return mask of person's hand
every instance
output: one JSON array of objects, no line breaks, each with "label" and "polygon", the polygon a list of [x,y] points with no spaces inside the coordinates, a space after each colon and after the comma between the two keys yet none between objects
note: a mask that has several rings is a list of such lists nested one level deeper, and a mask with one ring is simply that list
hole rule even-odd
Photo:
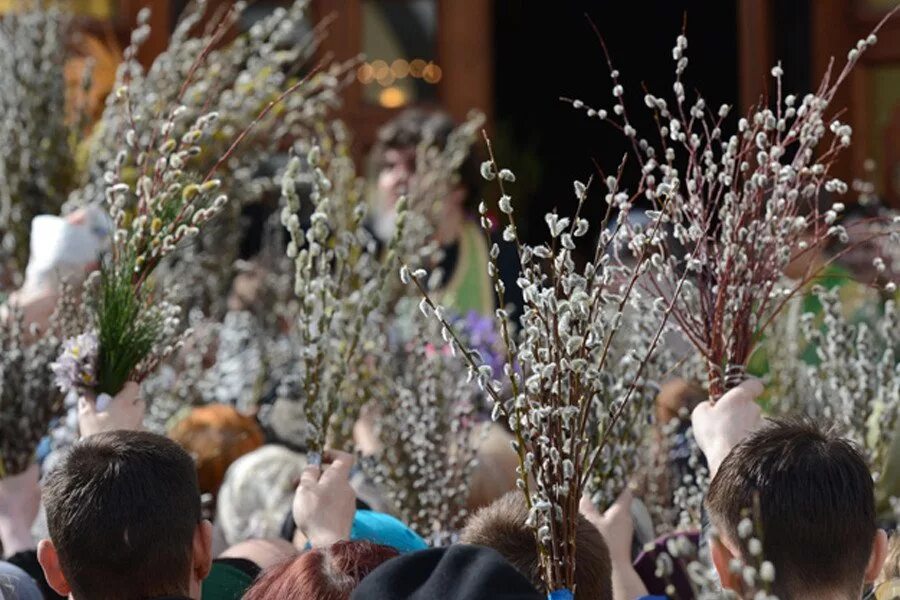
[{"label": "person's hand", "polygon": [[19,552],[34,548],[34,541],[30,533],[30,529],[37,516],[40,502],[39,469],[36,464],[31,466],[22,473],[0,479],[0,538],[5,556],[8,557]]},{"label": "person's hand", "polygon": [[39,335],[47,329],[52,315],[57,307],[59,299],[59,291],[55,288],[43,288],[36,290],[16,290],[9,295],[8,304],[0,308],[0,319],[9,320],[13,313],[13,307],[21,313],[22,322],[25,327],[25,341],[33,341],[33,337],[30,328],[31,324],[37,327]]},{"label": "person's hand", "polygon": [[630,490],[626,489],[619,496],[613,504],[601,515],[588,496],[583,496],[580,502],[579,509],[583,516],[600,531],[609,549],[611,558],[614,564],[631,564],[631,553],[634,528],[631,507],[633,496]]},{"label": "person's hand", "polygon": [[355,460],[353,455],[343,452],[329,450],[325,453],[322,467],[309,465],[302,473],[293,503],[293,516],[298,529],[304,534],[311,545],[315,547],[328,546],[340,540],[349,539],[356,508],[356,495],[349,481],[350,472]]},{"label": "person's hand", "polygon": [[708,401],[699,404],[694,410],[692,416],[693,435],[707,459],[711,476],[715,475],[720,464],[733,448],[761,424],[761,410],[756,401],[757,397],[762,394],[764,387],[758,379],[748,379],[726,393],[713,405]]},{"label": "person's hand", "polygon": [[649,592],[633,567],[631,552],[634,529],[631,507],[633,498],[631,490],[625,489],[613,504],[601,515],[587,496],[582,497],[579,508],[584,517],[599,530],[608,547],[612,564],[611,581],[615,600],[644,597]]},{"label": "person's hand", "polygon": [[133,382],[128,382],[116,396],[111,398],[103,393],[97,397],[87,396],[80,397],[78,403],[78,416],[80,433],[83,438],[99,433],[120,430],[141,430],[146,406],[140,394],[140,386]]}]

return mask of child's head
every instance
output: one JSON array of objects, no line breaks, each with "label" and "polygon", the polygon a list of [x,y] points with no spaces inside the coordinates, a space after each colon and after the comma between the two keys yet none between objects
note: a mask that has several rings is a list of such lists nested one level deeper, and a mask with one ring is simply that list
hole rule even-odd
[{"label": "child's head", "polygon": [[781,597],[794,598],[860,597],[864,582],[872,582],[879,572],[886,553],[886,536],[876,525],[873,481],[863,456],[851,442],[805,421],[773,420],[735,447],[723,462],[711,484],[706,500],[711,522],[718,530],[720,539],[712,543],[713,559],[724,585],[733,588],[740,585],[728,566],[731,557],[748,557],[747,542],[750,536],[742,535],[740,524],[747,515],[747,510],[758,506],[764,559],[775,564],[775,593]]}]

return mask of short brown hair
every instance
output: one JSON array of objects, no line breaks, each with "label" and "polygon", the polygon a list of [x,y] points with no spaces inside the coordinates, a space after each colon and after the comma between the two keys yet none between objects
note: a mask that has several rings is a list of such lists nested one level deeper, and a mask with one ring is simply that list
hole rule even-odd
[{"label": "short brown hair", "polygon": [[398,551],[390,547],[360,540],[356,541],[340,541],[329,547],[312,549],[267,570],[243,596],[243,600],[264,600],[272,598],[283,600],[348,600],[361,580],[384,562],[398,555]]},{"label": "short brown hair", "polygon": [[853,443],[806,420],[771,420],[734,448],[721,465],[709,488],[706,504],[712,523],[729,542],[740,545],[746,556],[746,540],[739,539],[738,526],[748,509],[758,505],[764,557],[775,565],[776,579],[773,592],[782,597],[792,597],[821,590],[844,590],[859,594],[877,530],[873,482],[865,460]]},{"label": "short brown hair", "polygon": [[[508,493],[473,515],[462,532],[460,542],[489,547],[497,551],[540,590],[543,586],[539,556],[533,531],[526,524],[528,510],[521,492],[516,491]],[[611,574],[612,568],[608,547],[600,532],[580,514],[578,519],[575,580],[577,597],[592,600],[612,600]]]},{"label": "short brown hair", "polygon": [[196,529],[201,520],[200,496],[196,472],[190,456],[173,441],[152,433],[132,431],[117,431],[95,435],[77,442],[49,476],[43,491],[49,534],[58,554],[60,565],[75,599],[107,600],[188,594],[193,542]]}]

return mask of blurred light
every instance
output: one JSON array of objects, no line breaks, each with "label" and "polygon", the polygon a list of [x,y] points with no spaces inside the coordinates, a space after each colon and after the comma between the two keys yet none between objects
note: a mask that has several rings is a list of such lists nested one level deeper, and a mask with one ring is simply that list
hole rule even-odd
[{"label": "blurred light", "polygon": [[417,78],[422,77],[424,69],[427,66],[425,61],[421,59],[414,59],[410,64],[410,75]]},{"label": "blurred light", "polygon": [[363,84],[368,84],[372,82],[374,78],[374,68],[369,63],[365,63],[359,67],[357,71],[357,77],[359,82]]},{"label": "blurred light", "polygon": [[390,73],[390,68],[387,63],[383,60],[378,59],[371,63],[373,70],[374,78],[380,81],[381,80],[386,78]]},{"label": "blurred light", "polygon": [[376,81],[383,87],[388,87],[392,85],[396,80],[396,78],[391,70],[388,70],[386,74],[382,77],[376,77]]},{"label": "blurred light", "polygon": [[404,59],[396,59],[391,66],[391,70],[393,74],[397,79],[401,79],[407,77],[410,72],[410,66],[408,62]]},{"label": "blurred light", "polygon": [[425,68],[423,72],[423,77],[426,82],[432,84],[437,84],[442,78],[442,70],[439,66],[432,63],[429,63]]},{"label": "blurred light", "polygon": [[380,105],[386,108],[398,108],[404,106],[407,102],[407,95],[401,88],[394,86],[386,88],[379,93],[379,101]]}]

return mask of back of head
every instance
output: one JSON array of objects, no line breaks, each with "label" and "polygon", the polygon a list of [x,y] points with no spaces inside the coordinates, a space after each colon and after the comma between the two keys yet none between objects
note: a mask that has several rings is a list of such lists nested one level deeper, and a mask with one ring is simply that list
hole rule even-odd
[{"label": "back of head", "polygon": [[181,445],[195,460],[201,492],[217,495],[227,469],[239,457],[261,446],[264,440],[262,431],[253,419],[242,414],[233,407],[221,404],[211,404],[192,409],[188,415],[173,426],[169,433],[169,437]]},{"label": "back of head", "polygon": [[363,578],[384,562],[398,555],[396,549],[365,541],[340,541],[327,548],[315,548],[271,568],[266,571],[243,596],[244,600],[264,600],[274,598],[282,600],[347,600]]},{"label": "back of head", "polygon": [[747,555],[746,543],[738,533],[738,525],[758,499],[764,558],[774,564],[776,573],[775,593],[782,597],[794,597],[817,592],[841,592],[852,596],[860,593],[877,529],[872,478],[863,457],[853,444],[831,432],[823,431],[811,423],[797,420],[773,420],[735,447],[723,462],[710,486],[706,501],[711,520],[725,539]]},{"label": "back of head", "polygon": [[469,492],[466,503],[467,510],[471,513],[489,505],[507,493],[516,490],[518,458],[510,443],[514,438],[504,427],[496,423],[490,423],[486,432],[479,428],[472,428],[469,443],[477,447],[477,460],[469,479]]},{"label": "back of head", "polygon": [[306,462],[303,455],[278,445],[266,445],[239,458],[229,467],[218,495],[216,523],[229,546],[251,538],[273,538],[279,536],[285,517],[290,511],[295,491]]},{"label": "back of head", "polygon": [[[488,506],[475,513],[469,520],[460,537],[462,543],[480,545],[495,549],[538,588],[542,586],[540,561],[533,531],[526,524],[528,510],[521,492],[515,491],[506,494]],[[577,597],[594,600],[612,599],[611,577],[612,573],[611,560],[607,546],[600,532],[579,514],[576,536],[577,547],[575,576]]]},{"label": "back of head", "polygon": [[43,492],[49,532],[74,598],[109,599],[143,598],[158,595],[186,594],[189,588],[194,534],[200,520],[200,495],[193,460],[177,444],[167,438],[146,432],[118,431],[91,436],[78,442],[49,476]]}]

